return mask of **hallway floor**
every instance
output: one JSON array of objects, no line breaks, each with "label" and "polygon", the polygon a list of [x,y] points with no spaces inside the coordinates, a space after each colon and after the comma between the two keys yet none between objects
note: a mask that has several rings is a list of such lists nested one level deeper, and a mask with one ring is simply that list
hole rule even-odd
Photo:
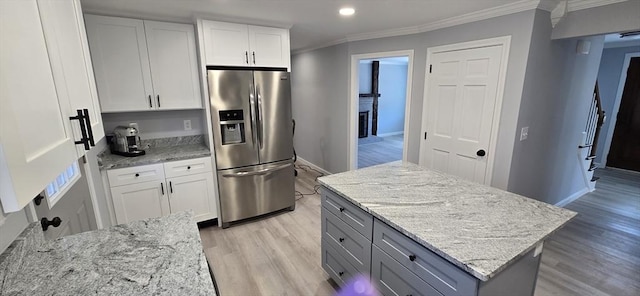
[{"label": "hallway floor", "polygon": [[383,141],[373,142],[375,143],[358,144],[358,168],[363,168],[384,163],[400,160],[402,159],[404,134],[382,137]]}]

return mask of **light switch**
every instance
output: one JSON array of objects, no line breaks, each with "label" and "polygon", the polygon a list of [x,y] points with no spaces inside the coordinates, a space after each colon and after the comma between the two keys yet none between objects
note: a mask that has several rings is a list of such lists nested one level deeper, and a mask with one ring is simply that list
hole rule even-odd
[{"label": "light switch", "polygon": [[523,127],[521,130],[520,141],[523,141],[527,139],[528,137],[528,133],[529,127]]}]

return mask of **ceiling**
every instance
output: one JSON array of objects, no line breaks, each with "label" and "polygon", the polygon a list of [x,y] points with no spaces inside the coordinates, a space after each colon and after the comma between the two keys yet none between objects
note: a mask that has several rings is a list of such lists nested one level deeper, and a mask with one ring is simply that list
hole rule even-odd
[{"label": "ceiling", "polygon": [[[83,9],[87,12],[159,20],[191,22],[195,17],[205,17],[213,20],[232,21],[258,25],[267,25],[291,28],[291,50],[296,51],[339,42],[353,36],[401,28],[414,27],[486,9],[532,1],[528,0],[82,0]],[[356,9],[354,16],[346,17],[338,15],[338,9],[347,5]]]}]

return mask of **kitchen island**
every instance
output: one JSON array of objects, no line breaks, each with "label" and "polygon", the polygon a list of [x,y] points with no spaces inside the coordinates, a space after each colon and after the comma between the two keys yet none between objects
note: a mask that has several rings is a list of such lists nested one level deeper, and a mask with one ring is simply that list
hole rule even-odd
[{"label": "kitchen island", "polygon": [[203,251],[197,227],[191,212],[181,212],[164,217],[144,220],[64,237],[50,241],[45,240],[39,223],[31,223],[0,257],[0,295],[211,295],[216,294]]},{"label": "kitchen island", "polygon": [[319,178],[322,187],[322,265],[338,285],[357,273],[370,274],[382,294],[415,295],[533,295],[544,240],[572,219],[576,213],[515,194],[426,169],[410,163],[395,162]]}]

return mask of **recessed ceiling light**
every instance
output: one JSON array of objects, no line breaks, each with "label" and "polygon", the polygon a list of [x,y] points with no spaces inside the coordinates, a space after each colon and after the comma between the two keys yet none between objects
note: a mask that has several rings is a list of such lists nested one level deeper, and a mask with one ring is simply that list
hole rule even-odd
[{"label": "recessed ceiling light", "polygon": [[350,7],[344,7],[346,8],[341,8],[339,11],[340,15],[347,16],[353,15],[355,13],[355,9]]}]

